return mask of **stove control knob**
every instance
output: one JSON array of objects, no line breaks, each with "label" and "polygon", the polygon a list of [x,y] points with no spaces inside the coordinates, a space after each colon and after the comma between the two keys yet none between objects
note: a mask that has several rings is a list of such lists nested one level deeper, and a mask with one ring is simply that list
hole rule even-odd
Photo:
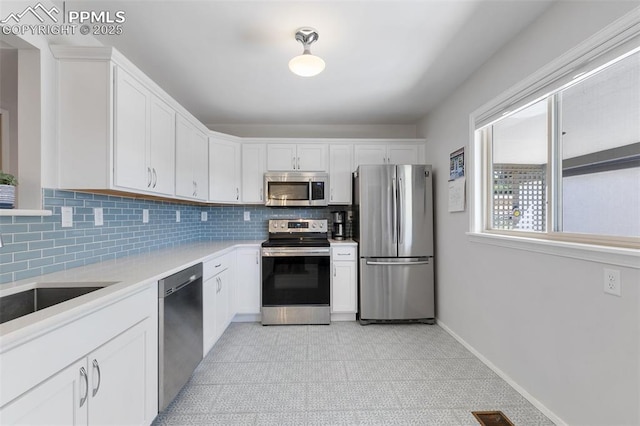
[{"label": "stove control knob", "polygon": [[320,228],[323,228],[324,225],[323,222],[320,222],[320,226],[319,224]]},{"label": "stove control knob", "polygon": [[316,223],[313,223],[312,226],[312,228],[316,228],[317,227]]}]

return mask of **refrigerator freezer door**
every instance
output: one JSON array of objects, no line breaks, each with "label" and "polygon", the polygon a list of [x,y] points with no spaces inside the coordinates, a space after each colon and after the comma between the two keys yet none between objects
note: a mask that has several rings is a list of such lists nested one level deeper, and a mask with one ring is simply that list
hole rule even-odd
[{"label": "refrigerator freezer door", "polygon": [[396,167],[392,165],[365,165],[358,168],[356,197],[359,213],[359,248],[361,257],[397,257],[397,241],[396,210],[397,200]]},{"label": "refrigerator freezer door", "polygon": [[432,179],[431,166],[419,165],[398,165],[397,170],[397,192],[398,196],[397,205],[398,229],[398,257],[416,257],[433,256],[433,217],[432,194]]},{"label": "refrigerator freezer door", "polygon": [[360,265],[359,314],[361,320],[404,320],[433,319],[435,315],[434,299],[433,258],[412,258],[408,259],[394,258],[360,258]]}]

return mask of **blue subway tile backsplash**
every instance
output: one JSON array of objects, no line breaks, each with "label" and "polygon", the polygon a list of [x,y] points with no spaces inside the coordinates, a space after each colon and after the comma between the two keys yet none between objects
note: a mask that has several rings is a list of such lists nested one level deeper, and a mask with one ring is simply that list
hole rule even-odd
[{"label": "blue subway tile backsplash", "polygon": [[[0,233],[4,246],[0,248],[0,284],[116,258],[148,252],[191,242],[225,240],[262,240],[268,237],[267,220],[274,218],[307,218],[330,219],[330,211],[345,210],[343,206],[334,206],[319,208],[271,208],[255,205],[192,205],[108,195],[48,189],[43,189],[43,209],[52,210],[52,216],[40,217],[24,217],[0,216]],[[61,210],[62,206],[73,207],[73,228],[63,228],[61,224]],[[103,208],[103,226],[94,226],[94,208]],[[149,223],[143,223],[143,209],[149,210]],[[207,221],[201,221],[201,212],[207,212]],[[244,212],[250,212],[250,221],[244,221]],[[176,222],[176,210],[180,210],[180,222]]]}]

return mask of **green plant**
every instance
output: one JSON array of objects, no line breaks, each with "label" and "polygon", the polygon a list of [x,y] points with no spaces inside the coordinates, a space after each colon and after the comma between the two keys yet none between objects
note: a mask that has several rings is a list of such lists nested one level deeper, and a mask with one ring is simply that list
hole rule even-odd
[{"label": "green plant", "polygon": [[11,174],[5,173],[0,170],[0,185],[6,185],[17,186],[18,184],[17,178]]}]

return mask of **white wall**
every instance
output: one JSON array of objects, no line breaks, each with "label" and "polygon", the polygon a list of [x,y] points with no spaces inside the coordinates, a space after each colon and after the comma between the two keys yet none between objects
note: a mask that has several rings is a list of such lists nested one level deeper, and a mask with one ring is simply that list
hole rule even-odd
[{"label": "white wall", "polygon": [[433,164],[435,174],[437,319],[472,347],[542,405],[554,420],[573,425],[640,425],[640,273],[638,269],[613,267],[622,271],[622,298],[603,294],[603,264],[470,242],[465,234],[469,227],[468,208],[465,213],[447,213],[447,186],[449,153],[462,146],[469,146],[469,117],[470,113],[637,6],[636,2],[560,1],[489,60],[451,96],[419,124],[418,136],[427,138],[427,161]]}]

